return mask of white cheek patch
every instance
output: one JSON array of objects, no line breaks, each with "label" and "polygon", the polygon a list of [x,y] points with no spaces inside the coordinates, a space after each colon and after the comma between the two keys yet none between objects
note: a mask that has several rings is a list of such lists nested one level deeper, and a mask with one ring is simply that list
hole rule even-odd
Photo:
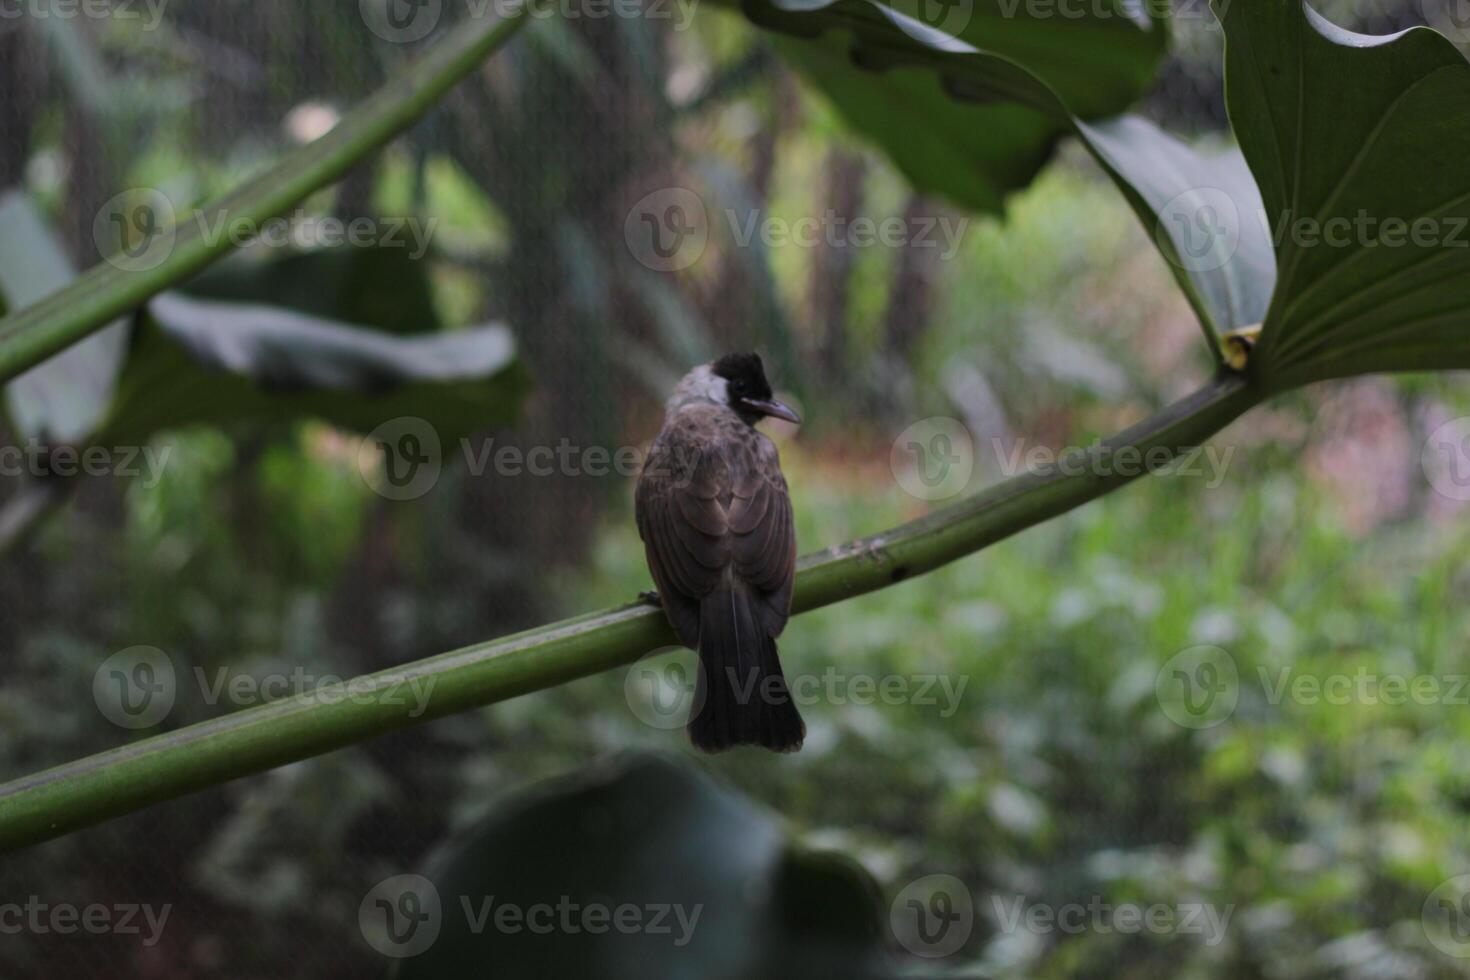
[{"label": "white cheek patch", "polygon": [[692,403],[710,403],[722,406],[728,406],[727,380],[713,373],[708,365],[702,365],[692,371],[680,382],[668,404],[668,409],[672,412]]}]

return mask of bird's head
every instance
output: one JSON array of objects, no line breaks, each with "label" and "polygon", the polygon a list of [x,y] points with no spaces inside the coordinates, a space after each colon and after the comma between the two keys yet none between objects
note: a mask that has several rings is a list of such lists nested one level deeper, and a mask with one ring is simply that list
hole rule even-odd
[{"label": "bird's head", "polygon": [[706,366],[713,378],[723,381],[725,403],[749,424],[753,425],[763,417],[779,418],[794,424],[800,424],[801,420],[795,411],[775,398],[765,374],[761,358],[755,353],[733,353],[720,358]]}]

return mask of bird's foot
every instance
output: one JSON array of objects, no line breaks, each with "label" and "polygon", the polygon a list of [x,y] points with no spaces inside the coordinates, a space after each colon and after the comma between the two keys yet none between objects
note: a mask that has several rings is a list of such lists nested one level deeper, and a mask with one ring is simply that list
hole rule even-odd
[{"label": "bird's foot", "polygon": [[646,590],[638,593],[638,598],[644,602],[660,608],[662,607],[662,599],[656,591]]}]

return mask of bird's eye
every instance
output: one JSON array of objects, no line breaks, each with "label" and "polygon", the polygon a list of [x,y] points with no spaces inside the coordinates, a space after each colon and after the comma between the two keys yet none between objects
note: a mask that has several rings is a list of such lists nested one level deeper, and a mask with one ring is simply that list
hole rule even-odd
[{"label": "bird's eye", "polygon": [[743,394],[747,388],[745,381],[741,380],[735,380],[732,384],[732,390],[738,394]]}]

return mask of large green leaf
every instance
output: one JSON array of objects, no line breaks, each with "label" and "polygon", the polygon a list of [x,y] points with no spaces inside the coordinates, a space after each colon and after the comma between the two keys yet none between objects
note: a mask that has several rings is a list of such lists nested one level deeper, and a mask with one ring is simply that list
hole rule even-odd
[{"label": "large green leaf", "polygon": [[1227,99],[1237,136],[1262,192],[1265,216],[1275,238],[1279,280],[1254,359],[1257,371],[1274,386],[1375,371],[1470,368],[1470,76],[1470,64],[1442,35],[1419,27],[1391,37],[1365,37],[1335,27],[1298,0],[1256,0],[1218,5],[1227,35]]},{"label": "large green leaf", "polygon": [[[1114,180],[1153,237],[1195,309],[1214,354],[1223,361],[1223,335],[1261,322],[1275,280],[1270,241],[1257,220],[1260,201],[1240,153],[1202,154],[1139,116],[1096,116],[1121,109],[1142,91],[1165,35],[1158,23],[1149,30],[1119,16],[1057,17],[1028,21],[1023,6],[1005,5],[1014,15],[994,24],[991,6],[978,6],[962,37],[951,36],[876,0],[812,0],[780,9],[766,0],[751,0],[744,8],[755,22],[787,34],[780,49],[806,70],[858,128],[877,140],[918,188],[939,191],[973,207],[995,208],[1005,193],[1024,184],[1044,162],[1056,137],[1069,132],[1078,137]],[[968,42],[971,37],[985,40],[984,49]]]},{"label": "large green leaf", "polygon": [[339,245],[288,253],[263,260],[245,253],[217,264],[183,286],[181,290],[197,298],[264,304],[395,333],[419,333],[438,329],[428,258],[415,257],[408,247]]},{"label": "large green leaf", "polygon": [[[362,921],[376,947],[401,958],[396,975],[405,979],[492,975],[498,978],[551,977],[643,980],[649,977],[844,977],[880,976],[883,927],[875,884],[858,865],[837,856],[804,851],[790,843],[776,818],[686,766],[657,756],[638,755],[616,760],[588,776],[553,784],[508,802],[461,841],[440,855],[424,875],[389,880],[362,906]],[[418,917],[419,928],[411,932],[402,910]]]},{"label": "large green leaf", "polygon": [[[943,194],[963,206],[998,211],[1006,194],[1029,183],[1068,128],[1068,119],[1057,117],[1049,95],[1036,96],[1033,81],[1049,87],[1069,112],[1087,120],[1121,112],[1145,91],[1168,41],[1162,23],[1127,16],[1121,4],[1106,3],[1077,8],[1071,17],[1008,0],[959,0],[946,4],[912,0],[745,0],[741,9],[759,26],[805,39],[780,43],[780,52],[814,82],[852,126],[882,147],[917,188]],[[979,51],[988,56],[981,59],[947,59],[944,54]],[[962,109],[950,95],[962,93],[970,104]],[[842,31],[844,38],[820,36],[829,31]]]},{"label": "large green leaf", "polygon": [[1207,330],[1214,338],[1262,322],[1275,285],[1275,267],[1269,235],[1259,220],[1260,196],[1240,151],[1231,149],[1214,155],[1205,154],[1138,116],[1124,116],[1092,123],[1077,123],[1078,134],[1110,175],[1148,229]]},{"label": "large green leaf", "polygon": [[[5,389],[6,409],[17,436],[55,443],[77,444],[85,440],[106,412],[126,344],[127,325],[119,321],[15,378]],[[14,190],[0,194],[0,295],[6,308],[20,308],[66,286],[75,276],[75,270],[52,230],[24,193]]]},{"label": "large green leaf", "polygon": [[409,336],[387,334],[278,307],[204,300],[177,293],[155,296],[141,321],[110,413],[97,441],[111,445],[140,444],[160,430],[202,423],[224,425],[314,417],[364,433],[393,418],[412,415],[429,421],[445,439],[514,420],[524,385],[509,328],[494,324],[461,330]]}]

